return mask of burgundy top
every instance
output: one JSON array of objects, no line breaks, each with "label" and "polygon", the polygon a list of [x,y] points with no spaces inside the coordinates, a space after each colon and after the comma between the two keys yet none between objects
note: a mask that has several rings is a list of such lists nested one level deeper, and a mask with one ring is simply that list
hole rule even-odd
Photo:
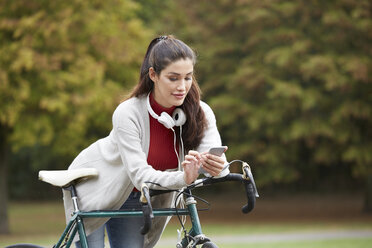
[{"label": "burgundy top", "polygon": [[[150,120],[150,143],[148,156],[147,163],[157,170],[164,171],[168,169],[178,169],[178,161],[177,156],[175,152],[174,141],[174,134],[172,130],[167,128],[157,120],[149,114]],[[153,97],[153,94],[150,94],[150,104],[153,110],[156,114],[160,116],[162,112],[166,112],[171,116],[173,112],[176,107],[174,106],[170,108],[165,108],[158,104]],[[134,191],[138,191],[135,188]]]}]

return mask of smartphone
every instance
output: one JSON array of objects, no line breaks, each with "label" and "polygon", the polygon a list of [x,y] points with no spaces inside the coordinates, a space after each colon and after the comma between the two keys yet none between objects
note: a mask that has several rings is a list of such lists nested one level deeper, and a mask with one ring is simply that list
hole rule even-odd
[{"label": "smartphone", "polygon": [[[209,149],[208,153],[218,156],[222,156],[222,154],[229,148],[226,146],[217,146],[219,147],[214,147],[210,148],[210,151]],[[211,176],[201,167],[200,166],[199,173],[200,174],[204,174],[208,176]]]},{"label": "smartphone", "polygon": [[218,147],[214,147],[210,148],[209,153],[217,156],[222,156],[223,153],[227,151],[226,150],[229,148],[226,146],[220,146]]}]

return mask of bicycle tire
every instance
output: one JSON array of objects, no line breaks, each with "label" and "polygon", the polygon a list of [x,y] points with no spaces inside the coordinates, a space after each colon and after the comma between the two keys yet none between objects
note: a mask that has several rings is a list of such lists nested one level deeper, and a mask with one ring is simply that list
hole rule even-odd
[{"label": "bicycle tire", "polygon": [[14,245],[7,246],[4,248],[44,248],[44,247],[36,245],[30,244],[16,244]]},{"label": "bicycle tire", "polygon": [[212,242],[207,242],[203,244],[202,247],[203,248],[218,248],[218,246]]}]

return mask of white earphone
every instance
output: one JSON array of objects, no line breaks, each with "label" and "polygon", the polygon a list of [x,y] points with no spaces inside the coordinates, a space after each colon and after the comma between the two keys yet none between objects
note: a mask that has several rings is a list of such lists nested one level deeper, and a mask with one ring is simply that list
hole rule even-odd
[{"label": "white earphone", "polygon": [[176,108],[171,116],[167,113],[166,112],[162,112],[160,116],[155,113],[152,108],[150,102],[150,94],[148,94],[147,99],[147,107],[148,111],[153,118],[156,119],[167,128],[172,130],[174,126],[181,126],[185,124],[186,120],[186,115],[182,109],[180,108]]}]

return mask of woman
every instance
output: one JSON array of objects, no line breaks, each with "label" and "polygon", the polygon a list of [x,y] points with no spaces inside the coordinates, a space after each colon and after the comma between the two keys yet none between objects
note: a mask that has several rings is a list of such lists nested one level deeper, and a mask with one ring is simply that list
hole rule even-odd
[{"label": "woman", "polygon": [[[161,187],[169,189],[178,189],[186,186],[197,179],[200,166],[213,177],[220,174],[226,162],[225,156],[218,157],[206,152],[211,147],[221,145],[221,140],[216,125],[215,117],[209,106],[200,101],[200,91],[193,74],[196,57],[194,52],[183,42],[171,36],[161,36],[150,43],[141,68],[139,84],[135,88],[130,97],[119,105],[113,115],[113,128],[108,137],[99,140],[81,152],[68,169],[95,167],[99,172],[98,178],[79,183],[77,189],[80,201],[80,208],[85,210],[108,209],[126,209],[140,206],[138,190],[144,182],[150,182]],[[95,219],[85,219],[85,226],[88,237],[89,247],[103,247],[105,227],[107,231],[111,247],[153,247],[158,240],[169,218],[165,217],[155,218],[150,232],[146,236],[141,235],[139,230],[143,223],[143,218],[129,218]],[[174,194],[167,194],[152,198],[153,207],[171,207],[174,199]],[[64,198],[67,220],[71,215],[73,207],[68,193]],[[186,157],[183,151],[187,151]]]}]

